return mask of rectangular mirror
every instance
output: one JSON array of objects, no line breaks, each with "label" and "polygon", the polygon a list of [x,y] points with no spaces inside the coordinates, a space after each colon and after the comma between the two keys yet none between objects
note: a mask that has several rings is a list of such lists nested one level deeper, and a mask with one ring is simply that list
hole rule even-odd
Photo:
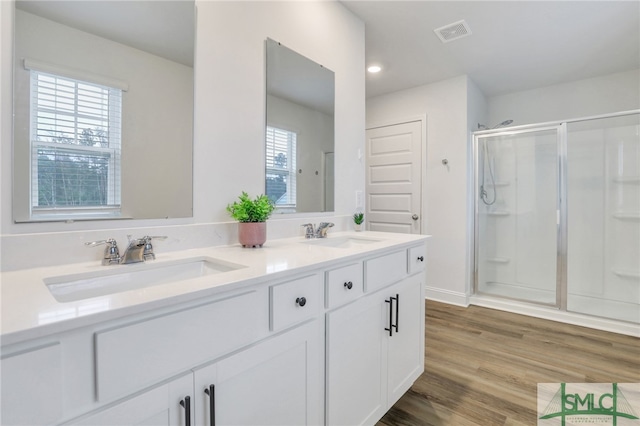
[{"label": "rectangular mirror", "polygon": [[334,212],[334,111],[335,89],[334,72],[271,39],[266,40],[266,153],[265,194],[276,203],[278,213],[325,212]]},{"label": "rectangular mirror", "polygon": [[17,0],[15,4],[13,210],[15,222],[68,220],[179,218],[192,216],[193,71],[195,27],[195,4],[193,0],[169,1],[110,1],[106,0],[48,1]]}]

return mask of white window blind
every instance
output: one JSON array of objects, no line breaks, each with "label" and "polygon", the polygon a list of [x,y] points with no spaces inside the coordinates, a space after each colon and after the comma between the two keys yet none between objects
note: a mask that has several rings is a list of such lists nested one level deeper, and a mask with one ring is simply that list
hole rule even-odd
[{"label": "white window blind", "polygon": [[268,126],[267,126],[266,133],[266,195],[279,207],[296,207],[296,140],[297,136],[295,132]]},{"label": "white window blind", "polygon": [[122,107],[122,90],[51,74],[31,69],[31,172],[32,176],[31,193],[32,214],[47,214],[61,212],[66,214],[83,213],[93,210],[119,210],[120,204],[121,125]]}]

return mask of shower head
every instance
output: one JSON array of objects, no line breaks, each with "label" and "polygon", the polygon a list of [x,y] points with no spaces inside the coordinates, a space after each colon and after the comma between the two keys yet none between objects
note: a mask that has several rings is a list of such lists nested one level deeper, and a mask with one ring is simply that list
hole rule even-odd
[{"label": "shower head", "polygon": [[488,130],[488,127],[482,124],[478,123],[477,127],[479,131],[480,130]]},{"label": "shower head", "polygon": [[510,125],[512,122],[513,124],[513,120],[509,119],[509,120],[504,121],[497,125],[492,128],[494,129]]}]

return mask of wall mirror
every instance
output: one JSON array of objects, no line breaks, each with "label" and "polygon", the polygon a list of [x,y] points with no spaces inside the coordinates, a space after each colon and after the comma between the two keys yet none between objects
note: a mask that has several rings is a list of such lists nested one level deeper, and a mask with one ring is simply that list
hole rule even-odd
[{"label": "wall mirror", "polygon": [[266,155],[265,192],[276,204],[278,213],[325,212],[334,211],[334,107],[335,91],[334,72],[271,39],[266,40]]},{"label": "wall mirror", "polygon": [[165,1],[125,1],[93,0],[57,1],[17,0],[15,4],[14,74],[13,211],[15,222],[68,220],[179,218],[192,216],[193,81],[195,22],[195,4],[193,0]]}]

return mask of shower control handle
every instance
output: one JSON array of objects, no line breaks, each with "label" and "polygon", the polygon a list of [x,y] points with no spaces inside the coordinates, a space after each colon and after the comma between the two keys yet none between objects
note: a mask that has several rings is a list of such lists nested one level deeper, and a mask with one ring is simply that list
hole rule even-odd
[{"label": "shower control handle", "polygon": [[416,214],[413,214],[412,217],[413,220],[418,220],[419,218],[420,217]]}]

